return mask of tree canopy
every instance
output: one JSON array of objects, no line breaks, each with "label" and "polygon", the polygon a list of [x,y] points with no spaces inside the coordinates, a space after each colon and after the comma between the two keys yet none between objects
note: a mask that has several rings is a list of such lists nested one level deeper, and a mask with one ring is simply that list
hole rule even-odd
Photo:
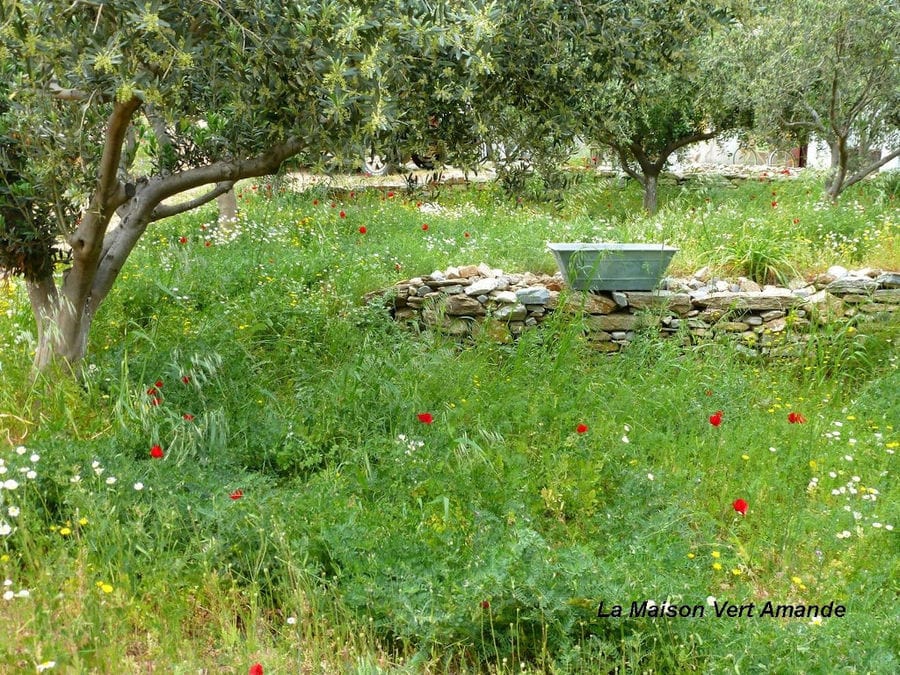
[{"label": "tree canopy", "polygon": [[[3,137],[2,267],[25,277],[40,331],[36,365],[43,366],[57,354],[72,363],[84,354],[90,322],[138,240],[151,223],[205,203],[230,189],[236,180],[275,173],[289,157],[313,165],[327,153],[347,152],[400,125],[412,128],[428,125],[427,111],[438,101],[449,116],[469,108],[474,89],[468,84],[490,70],[491,5],[478,3],[376,2],[287,2],[276,0],[205,1],[189,7],[179,2],[146,3],[135,0],[76,0],[70,3],[4,0],[0,17],[0,54],[8,97],[1,110],[0,133]],[[66,257],[69,267],[59,288],[53,283],[51,260]],[[175,205],[168,199],[205,186],[206,192]],[[149,156],[149,165],[133,163],[138,146]]]}]

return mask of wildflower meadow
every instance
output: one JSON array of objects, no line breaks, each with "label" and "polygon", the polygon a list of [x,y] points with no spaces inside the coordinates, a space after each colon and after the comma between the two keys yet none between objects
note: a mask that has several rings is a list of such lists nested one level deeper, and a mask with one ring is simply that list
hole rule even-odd
[{"label": "wildflower meadow", "polygon": [[444,673],[899,672],[897,450],[900,446],[899,323],[855,316],[817,329],[800,354],[776,358],[748,355],[730,341],[712,339],[689,346],[648,331],[614,357],[593,351],[577,322],[557,315],[507,345],[406,328],[363,297],[396,281],[454,265],[485,263],[511,271],[555,272],[547,241],[656,241],[679,247],[669,273],[688,276],[705,265],[723,277],[808,278],[832,265],[900,270],[897,173],[882,175],[847,191],[837,203],[821,201],[818,178],[763,174],[737,183],[713,175],[661,186],[658,214],[640,215],[640,186],[585,171],[555,200],[544,199],[539,185],[510,198],[495,182],[454,189],[295,187],[288,177],[239,185],[237,222],[218,223],[212,206],[158,223],[141,241],[95,320],[87,356],[76,378],[30,375],[35,329],[24,286],[10,278],[0,290],[0,672]]}]

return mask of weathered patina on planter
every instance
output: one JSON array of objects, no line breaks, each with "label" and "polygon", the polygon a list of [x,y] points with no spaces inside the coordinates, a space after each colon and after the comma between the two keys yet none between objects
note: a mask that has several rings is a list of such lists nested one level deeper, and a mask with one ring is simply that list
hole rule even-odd
[{"label": "weathered patina on planter", "polygon": [[678,248],[659,244],[633,243],[577,243],[549,243],[548,247],[553,253],[565,281],[572,289],[592,291],[604,290],[633,291],[648,291],[656,288]]}]

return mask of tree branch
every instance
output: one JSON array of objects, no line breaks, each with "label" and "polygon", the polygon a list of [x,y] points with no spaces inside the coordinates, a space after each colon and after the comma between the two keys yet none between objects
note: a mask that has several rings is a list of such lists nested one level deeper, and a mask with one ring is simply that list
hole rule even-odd
[{"label": "tree branch", "polygon": [[153,222],[192,210],[209,202],[232,189],[234,185],[234,181],[226,181],[216,184],[214,188],[205,194],[188,201],[172,205],[160,204],[150,213],[150,222]]},{"label": "tree branch", "polygon": [[166,176],[150,179],[152,198],[154,206],[175,195],[205,185],[229,181],[233,183],[241,179],[270,175],[276,173],[284,161],[300,152],[306,146],[299,137],[292,137],[251,158],[219,161],[205,166],[190,169]]},{"label": "tree branch", "polygon": [[616,152],[625,173],[636,180],[643,186],[645,182],[645,177],[641,174],[634,170],[630,163],[627,151],[622,147],[617,144],[607,142],[603,143],[612,148]]},{"label": "tree branch", "polygon": [[664,147],[659,156],[661,161],[664,163],[666,158],[672,153],[680,148],[690,144],[711,139],[715,137],[718,132],[714,131],[710,132],[698,132],[673,141]]},{"label": "tree branch", "polygon": [[845,182],[842,189],[852,186],[880,168],[895,158],[900,157],[900,147],[876,161],[860,169],[849,178]]},{"label": "tree branch", "polygon": [[91,94],[85,91],[73,88],[63,88],[56,81],[52,81],[48,88],[51,95],[56,99],[68,101],[86,101],[91,98]]}]

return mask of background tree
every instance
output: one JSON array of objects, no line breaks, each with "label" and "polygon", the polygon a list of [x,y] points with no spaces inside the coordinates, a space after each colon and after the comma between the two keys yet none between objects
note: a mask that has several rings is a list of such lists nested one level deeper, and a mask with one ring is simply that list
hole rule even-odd
[{"label": "background tree", "polygon": [[[92,321],[141,236],[153,222],[204,205],[230,190],[237,180],[275,173],[290,157],[306,164],[362,146],[366,138],[421,118],[420,99],[439,99],[446,110],[464,110],[474,90],[466,84],[490,69],[491,20],[489,11],[474,3],[385,2],[242,0],[200,3],[79,0],[70,3],[4,0],[0,6],[0,59],[6,96],[0,114],[3,188],[0,192],[0,268],[25,279],[39,334],[34,364],[40,370],[59,356],[71,365],[83,358]],[[139,147],[150,159],[140,167],[132,161]],[[62,278],[54,278],[54,262],[65,260]]]},{"label": "background tree", "polygon": [[[788,0],[758,3],[752,17],[730,37],[736,66],[742,73],[735,94],[753,99],[756,128],[775,136],[794,138],[811,134],[827,143],[831,150],[831,169],[824,192],[833,201],[846,189],[900,155],[900,57],[897,36],[900,31],[900,3],[880,0]],[[890,148],[882,154],[881,146]]]},{"label": "background tree", "polygon": [[615,4],[617,14],[614,19],[619,25],[634,27],[633,35],[623,34],[617,48],[621,54],[608,76],[588,86],[593,94],[579,100],[577,108],[585,139],[610,148],[627,174],[637,180],[644,188],[643,206],[648,212],[655,213],[658,205],[658,178],[673,154],[691,144],[709,139],[739,124],[743,115],[741,101],[727,96],[719,85],[718,60],[708,57],[711,37],[734,18],[733,2],[639,2]]}]

